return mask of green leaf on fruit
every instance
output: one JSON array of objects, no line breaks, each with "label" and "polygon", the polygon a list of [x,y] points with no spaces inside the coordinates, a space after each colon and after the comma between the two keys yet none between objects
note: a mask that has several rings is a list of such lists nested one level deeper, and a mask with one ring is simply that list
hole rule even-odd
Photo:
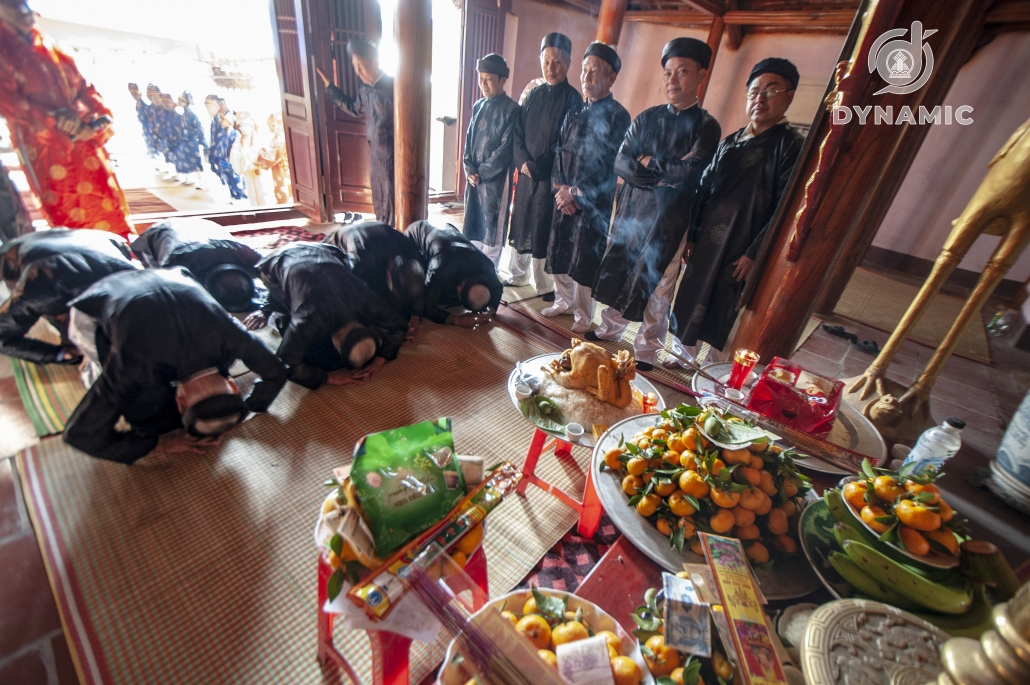
[{"label": "green leaf on fruit", "polygon": [[331,537],[330,543],[330,548],[338,557],[342,556],[343,541],[342,537],[338,532]]},{"label": "green leaf on fruit", "polygon": [[544,430],[553,433],[562,433],[565,429],[565,420],[559,407],[549,398],[541,397],[523,399],[520,403],[520,409],[524,416],[532,423]]},{"label": "green leaf on fruit", "polygon": [[546,595],[539,591],[535,585],[531,585],[532,594],[536,603],[537,611],[546,619],[551,620],[564,621],[565,613],[567,606],[567,599]]},{"label": "green leaf on fruit", "polygon": [[344,570],[337,568],[329,578],[326,585],[328,599],[332,601],[340,594],[345,578]]}]

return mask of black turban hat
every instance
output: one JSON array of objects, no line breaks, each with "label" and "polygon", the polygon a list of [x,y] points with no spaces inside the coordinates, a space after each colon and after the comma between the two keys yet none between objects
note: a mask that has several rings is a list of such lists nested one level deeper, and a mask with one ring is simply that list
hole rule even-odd
[{"label": "black turban hat", "polygon": [[788,83],[790,90],[796,89],[799,79],[799,73],[795,65],[787,59],[772,57],[760,61],[753,67],[747,80],[747,86],[759,76],[763,74],[770,73],[782,76]]},{"label": "black turban hat", "polygon": [[348,56],[352,57],[356,56],[362,59],[369,60],[374,60],[378,59],[378,48],[376,43],[370,40],[358,38],[354,38],[347,41],[346,49]]},{"label": "black turban hat", "polygon": [[501,55],[494,53],[490,53],[477,61],[477,71],[481,73],[488,73],[495,74],[501,78],[507,78],[511,72],[505,60]]},{"label": "black turban hat", "polygon": [[709,68],[712,54],[712,50],[706,43],[696,39],[687,37],[678,37],[668,42],[663,49],[661,62],[663,67],[670,58],[675,57],[688,58],[692,59],[705,69]]},{"label": "black turban hat", "polygon": [[572,43],[569,37],[559,32],[553,32],[546,35],[542,40],[540,50],[541,52],[548,47],[552,47],[560,49],[571,55],[571,51]]},{"label": "black turban hat", "polygon": [[615,49],[608,45],[599,41],[595,41],[588,46],[584,54],[584,59],[590,56],[595,56],[610,64],[617,75],[621,71],[621,61]]}]

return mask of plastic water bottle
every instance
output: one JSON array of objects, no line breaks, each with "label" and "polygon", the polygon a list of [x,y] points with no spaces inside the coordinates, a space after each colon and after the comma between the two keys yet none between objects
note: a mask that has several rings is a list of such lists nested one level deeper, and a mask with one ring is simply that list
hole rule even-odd
[{"label": "plastic water bottle", "polygon": [[923,432],[914,447],[901,465],[915,464],[914,471],[918,472],[930,468],[935,471],[939,471],[945,462],[953,456],[959,449],[961,445],[961,431],[966,425],[964,421],[955,417],[948,417],[942,425],[930,428]]}]

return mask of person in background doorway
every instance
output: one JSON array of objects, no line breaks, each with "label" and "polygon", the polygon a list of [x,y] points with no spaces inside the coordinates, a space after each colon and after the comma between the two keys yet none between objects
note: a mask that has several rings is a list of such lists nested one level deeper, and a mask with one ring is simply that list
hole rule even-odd
[{"label": "person in background doorway", "polygon": [[512,175],[512,146],[516,122],[520,108],[503,90],[510,72],[504,57],[491,53],[476,62],[482,96],[472,107],[472,116],[466,135],[463,162],[466,177],[463,233],[498,266],[507,233]]},{"label": "person in background doorway", "polygon": [[231,198],[235,200],[246,199],[247,196],[243,189],[243,181],[233,169],[229,161],[230,152],[237,138],[237,133],[234,127],[235,118],[222,99],[215,95],[208,95],[205,100],[205,107],[212,119],[210,133],[210,147],[208,151],[208,160],[212,171],[229,190]]},{"label": "person in background doorway", "polygon": [[51,226],[100,229],[126,236],[133,231],[128,219],[129,210],[104,144],[112,136],[111,113],[92,84],[82,76],[71,57],[51,45],[35,27],[36,16],[25,0],[0,0],[0,115],[6,119],[15,144],[25,162],[29,183],[41,202],[41,210]]},{"label": "person in background doorway", "polygon": [[662,55],[663,78],[668,103],[644,110],[633,122],[616,158],[615,171],[625,182],[618,194],[617,208],[606,249],[593,289],[594,298],[607,305],[599,328],[583,336],[588,340],[620,340],[630,321],[643,321],[633,345],[638,370],[649,371],[657,361],[657,351],[665,347],[671,299],[679,273],[701,174],[713,157],[721,136],[721,126],[698,102],[698,90],[709,66],[712,50],[705,42],[683,36],[666,43]]},{"label": "person in background doorway", "polygon": [[292,194],[288,163],[288,158],[282,114],[277,112],[269,116],[267,120],[267,126],[272,136],[269,144],[262,149],[258,159],[258,165],[263,169],[271,171],[275,200],[277,204],[285,204],[289,202]]},{"label": "person in background doorway", "polygon": [[138,119],[141,125],[143,135],[148,154],[152,160],[156,160],[158,156],[158,141],[154,125],[154,105],[144,102],[143,95],[136,83],[129,83],[128,86],[129,93],[134,100]]},{"label": "person in background doorway", "polygon": [[7,241],[28,233],[33,230],[29,214],[25,207],[20,193],[11,180],[8,171],[0,161],[0,240]]},{"label": "person in background doorway", "polygon": [[194,185],[198,190],[204,189],[202,159],[199,149],[203,149],[205,157],[208,153],[208,145],[201,121],[195,112],[191,108],[195,100],[190,91],[186,90],[181,93],[178,99],[178,104],[183,110],[181,119],[182,133],[182,141],[179,155],[184,169],[188,169],[185,183]]},{"label": "person in background doorway", "polygon": [[[438,324],[450,324],[473,329],[489,321],[498,308],[503,292],[503,287],[489,258],[451,224],[438,228],[426,220],[410,224],[404,234],[418,247],[426,266],[426,283],[423,316]],[[466,311],[459,314],[449,313],[448,308],[460,308]]]},{"label": "person in background doorway", "polygon": [[[182,267],[117,273],[99,281],[72,301],[70,332],[88,358],[102,367],[102,372],[69,418],[62,437],[69,445],[94,457],[129,464],[156,450],[167,453],[186,452],[200,453],[219,442],[221,436],[244,420],[250,412],[266,412],[287,380],[286,368],[257,338],[250,334],[213,299]],[[228,370],[238,359],[260,377],[247,396],[243,396]]]},{"label": "person in background doorway", "polygon": [[567,75],[571,60],[572,41],[562,33],[549,33],[541,42],[540,62],[545,83],[531,90],[522,107],[516,124],[513,148],[514,165],[519,171],[511,218],[510,241],[513,249],[509,269],[511,277],[508,285],[519,286],[529,284],[531,271],[536,292],[541,295],[553,292],[553,280],[544,267],[555,206],[551,183],[551,175],[558,139],[565,116],[583,102],[577,90],[568,83]]},{"label": "person in background doorway", "polygon": [[540,312],[546,317],[554,317],[571,309],[574,314],[573,332],[584,333],[591,327],[595,305],[591,291],[604,252],[616,184],[615,157],[631,121],[630,115],[610,94],[621,67],[621,60],[613,48],[601,42],[593,42],[585,52],[580,76],[586,101],[566,116],[561,132],[552,174],[552,184],[556,202],[547,254],[546,270],[555,276],[555,303]]},{"label": "person in background doorway", "polygon": [[717,362],[723,357],[722,351],[737,316],[737,303],[767,234],[767,229],[790,178],[804,139],[788,122],[785,114],[793,99],[799,78],[798,70],[789,60],[769,57],[756,64],[748,77],[745,108],[751,123],[721,141],[713,160],[703,174],[699,196],[702,207],[697,235],[677,295],[673,311],[675,316],[674,333],[695,357],[701,340],[710,344]]},{"label": "person in background doorway", "polygon": [[183,115],[178,112],[176,102],[169,93],[160,93],[160,101],[159,122],[161,134],[167,144],[166,159],[171,165],[174,171],[172,178],[183,185],[187,182],[186,176],[189,165],[183,154],[185,141],[184,136]]},{"label": "person in background doorway", "polygon": [[149,83],[146,89],[146,99],[150,102],[149,116],[152,135],[155,142],[156,153],[154,157],[156,170],[163,173],[163,179],[167,180],[174,176],[174,164],[168,161],[169,155],[168,145],[164,135],[164,109],[161,103],[161,91],[155,84]]},{"label": "person in background doorway", "polygon": [[335,106],[352,117],[366,117],[366,136],[370,146],[371,160],[370,177],[373,207],[378,220],[389,225],[395,225],[394,204],[394,79],[384,73],[379,64],[378,48],[374,42],[363,39],[351,39],[347,44],[347,52],[354,70],[361,82],[357,94],[352,96],[345,93],[331,81],[321,69],[316,69],[326,88],[326,95]]}]

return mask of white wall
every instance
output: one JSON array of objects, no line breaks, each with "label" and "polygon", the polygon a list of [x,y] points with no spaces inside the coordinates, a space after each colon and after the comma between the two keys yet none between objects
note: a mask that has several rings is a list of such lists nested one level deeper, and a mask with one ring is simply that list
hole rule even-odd
[{"label": "white wall", "polygon": [[[929,132],[873,243],[877,246],[931,260],[936,258],[951,229],[951,221],[960,215],[987,172],[987,164],[1016,128],[1030,116],[1030,33],[1007,33],[996,38],[963,67],[943,103],[954,106],[969,105],[974,107],[971,125],[934,126]],[[959,267],[978,272],[983,269],[1000,238],[981,235]],[[1025,253],[1006,277],[1023,282],[1030,274],[1030,253]]]},{"label": "white wall", "polygon": [[[794,103],[788,113],[790,120],[808,126],[820,102],[843,43],[844,36],[807,36],[784,34],[749,35],[738,51],[730,51],[724,39],[718,55],[704,106],[719,120],[725,136],[748,124],[744,109],[745,80],[754,64],[765,57],[775,56],[788,58],[797,65],[802,78]],[[624,65],[613,91],[615,97],[634,117],[643,110],[666,101],[662,84],[661,52],[665,43],[680,35],[706,40],[708,31],[634,22],[624,24],[618,49]],[[594,39],[597,19],[588,15],[528,0],[514,0],[512,11],[519,19],[518,44],[512,78],[512,93],[520,93],[528,81],[541,75],[538,59],[540,39],[548,32],[560,30],[573,40],[573,66],[570,70],[570,83],[579,89],[579,59],[586,47]]]}]

